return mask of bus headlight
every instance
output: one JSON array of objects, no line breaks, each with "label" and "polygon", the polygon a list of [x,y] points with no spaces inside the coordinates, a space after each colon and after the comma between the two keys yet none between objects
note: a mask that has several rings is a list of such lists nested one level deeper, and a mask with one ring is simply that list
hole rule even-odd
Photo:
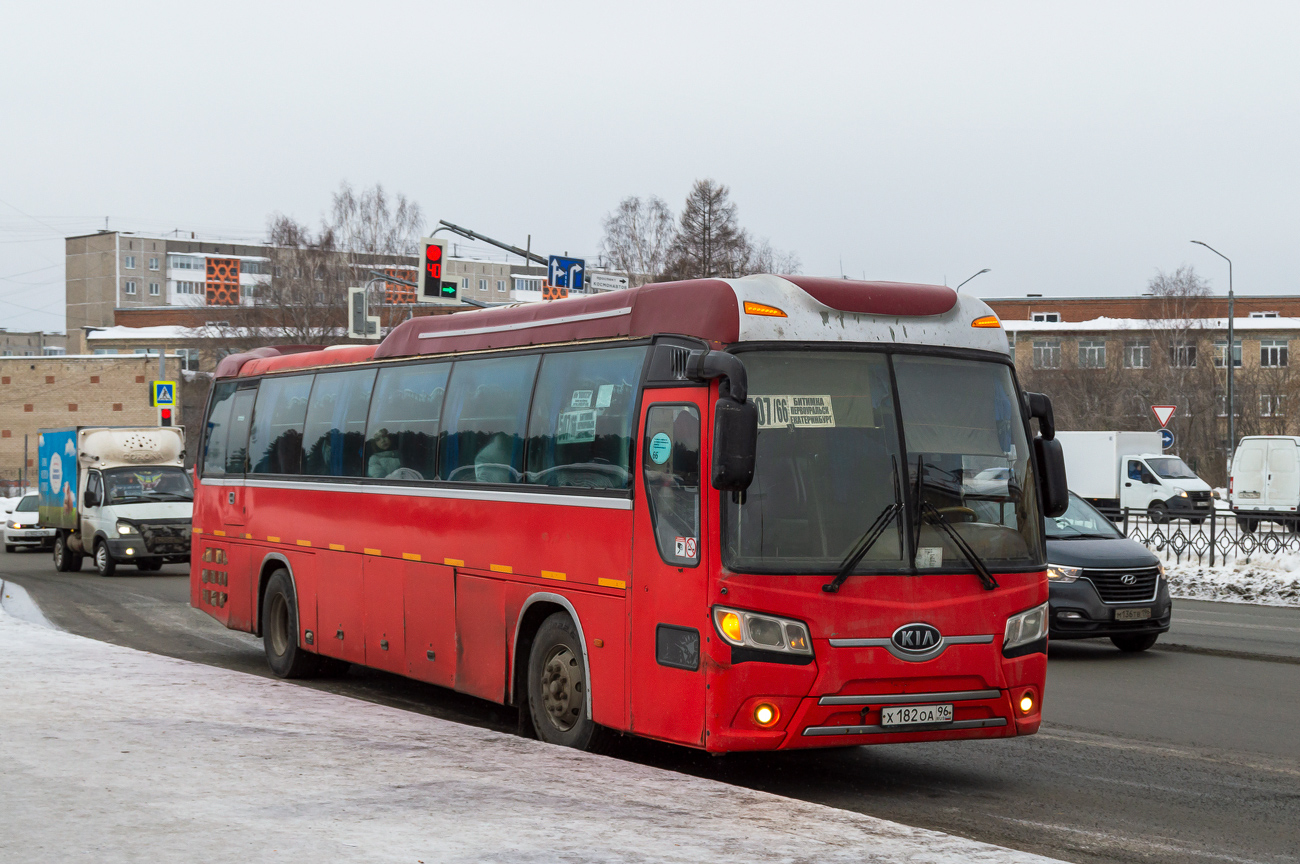
[{"label": "bus headlight", "polygon": [[130,535],[136,533],[136,529],[129,522],[119,521],[116,524],[116,530],[119,535]]},{"label": "bus headlight", "polygon": [[1044,604],[1010,617],[1007,621],[1004,635],[1003,652],[1046,638],[1048,629],[1048,604]]},{"label": "bus headlight", "polygon": [[1082,568],[1059,565],[1049,564],[1047,568],[1047,576],[1050,581],[1065,583],[1074,582],[1082,575]]},{"label": "bus headlight", "polygon": [[723,607],[714,607],[713,617],[717,631],[724,641],[735,647],[746,647],[760,650],[803,655],[812,655],[811,643],[806,625],[799,621]]}]

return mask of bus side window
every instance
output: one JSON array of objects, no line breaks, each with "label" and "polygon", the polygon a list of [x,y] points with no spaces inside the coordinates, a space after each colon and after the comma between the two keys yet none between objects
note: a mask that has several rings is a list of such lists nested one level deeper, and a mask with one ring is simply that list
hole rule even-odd
[{"label": "bus side window", "polygon": [[234,397],[231,412],[226,447],[225,474],[243,474],[249,470],[248,448],[249,430],[252,420],[254,401],[258,392],[257,386],[238,390]]},{"label": "bus side window", "polygon": [[630,489],[631,482],[630,468],[637,389],[647,349],[640,347],[599,350],[559,352],[545,355],[538,378],[529,425],[527,482],[547,486],[604,489]]},{"label": "bus side window", "polygon": [[663,560],[670,564],[693,567],[699,564],[700,488],[700,420],[698,411],[694,405],[654,405],[647,412],[645,438],[643,445],[643,468],[647,497],[658,549]]},{"label": "bus side window", "polygon": [[314,375],[295,376],[264,379],[261,383],[255,409],[249,445],[253,473],[298,474],[301,470],[303,424]]},{"label": "bus side window", "polygon": [[376,479],[419,480],[436,480],[437,443],[447,378],[452,364],[446,363],[431,364],[423,363],[384,369],[379,372],[371,402],[364,453],[365,476]]},{"label": "bus side window", "polygon": [[232,381],[216,384],[211,406],[205,427],[203,466],[203,475],[221,475],[225,473],[227,441],[233,401],[237,382]]},{"label": "bus side window", "polygon": [[308,475],[357,477],[365,476],[363,450],[367,414],[376,375],[372,368],[318,375],[310,396],[304,428],[303,449],[303,473]]},{"label": "bus side window", "polygon": [[449,383],[441,443],[440,477],[452,481],[490,483],[517,483],[523,480],[525,430],[529,401],[540,359],[538,355],[521,356],[457,362]]}]

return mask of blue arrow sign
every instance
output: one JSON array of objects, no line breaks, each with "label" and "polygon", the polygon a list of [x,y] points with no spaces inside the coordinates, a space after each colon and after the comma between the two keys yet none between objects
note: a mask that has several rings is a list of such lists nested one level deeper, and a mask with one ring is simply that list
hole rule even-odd
[{"label": "blue arrow sign", "polygon": [[1173,447],[1175,441],[1175,437],[1173,432],[1167,428],[1163,428],[1158,431],[1160,433],[1162,450],[1167,450]]},{"label": "blue arrow sign", "polygon": [[549,256],[548,260],[549,272],[549,283],[554,287],[567,289],[574,292],[583,290],[584,283],[585,259],[568,258],[557,256]]}]

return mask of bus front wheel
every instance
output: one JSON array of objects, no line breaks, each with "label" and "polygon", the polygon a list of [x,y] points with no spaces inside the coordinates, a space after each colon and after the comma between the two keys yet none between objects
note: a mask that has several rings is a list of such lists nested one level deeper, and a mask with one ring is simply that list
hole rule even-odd
[{"label": "bus front wheel", "polygon": [[588,686],[583,658],[583,646],[572,618],[566,612],[556,612],[543,621],[533,640],[529,657],[527,699],[532,723],[538,738],[548,743],[588,750],[597,749],[604,739],[606,733],[587,715]]},{"label": "bus front wheel", "polygon": [[282,568],[273,572],[267,585],[262,604],[262,624],[264,647],[269,667],[276,676],[282,678],[297,678],[310,677],[318,673],[322,665],[318,656],[302,649],[298,642],[298,631],[297,604],[292,581],[288,571]]}]

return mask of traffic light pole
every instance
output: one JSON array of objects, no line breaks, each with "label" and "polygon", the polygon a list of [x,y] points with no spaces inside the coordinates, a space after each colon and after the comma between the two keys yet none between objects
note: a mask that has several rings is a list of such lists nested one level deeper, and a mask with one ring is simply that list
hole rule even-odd
[{"label": "traffic light pole", "polygon": [[525,250],[502,242],[462,227],[455,225],[444,220],[439,220],[439,224],[451,231],[463,237],[484,242],[502,249],[525,259],[544,266],[549,264],[548,259]]}]

